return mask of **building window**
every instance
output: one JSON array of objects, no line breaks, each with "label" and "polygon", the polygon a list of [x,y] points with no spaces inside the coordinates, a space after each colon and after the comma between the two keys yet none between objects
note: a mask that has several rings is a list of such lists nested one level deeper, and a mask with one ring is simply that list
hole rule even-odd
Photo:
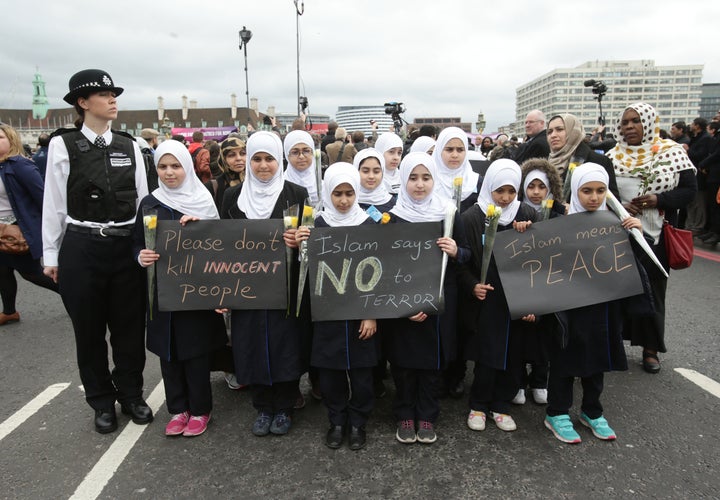
[{"label": "building window", "polygon": [[222,120],[218,120],[218,127],[223,127],[224,122]]},{"label": "building window", "polygon": [[127,127],[125,123],[121,123],[120,126],[120,128],[122,131],[126,131],[127,129]]},{"label": "building window", "polygon": [[136,124],[136,128],[137,130],[141,130],[143,128],[142,123],[138,122]]}]

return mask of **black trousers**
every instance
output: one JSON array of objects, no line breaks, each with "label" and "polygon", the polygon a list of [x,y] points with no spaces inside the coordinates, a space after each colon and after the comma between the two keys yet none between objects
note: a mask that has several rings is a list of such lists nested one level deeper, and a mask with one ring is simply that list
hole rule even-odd
[{"label": "black trousers", "polygon": [[[15,269],[10,266],[0,265],[0,297],[2,301],[2,312],[9,315],[16,312],[17,281],[14,273]],[[58,292],[58,286],[52,279],[44,275],[42,268],[37,260],[37,268],[33,273],[17,271],[24,279],[44,288]]]},{"label": "black trousers", "polygon": [[365,426],[374,407],[375,399],[373,381],[373,367],[366,368],[355,368],[348,370],[338,370],[318,368],[318,380],[324,403],[328,411],[328,418],[332,425],[345,427],[349,424],[353,427],[361,428]]},{"label": "black trousers", "polygon": [[[575,377],[568,377],[555,375],[551,367],[550,372],[548,388],[548,405],[546,411],[547,415],[554,416],[568,414],[573,402],[573,388]],[[600,402],[600,396],[603,390],[604,380],[604,372],[581,378],[581,382],[583,390],[583,394],[581,410],[590,418],[594,419],[603,415],[603,408]]]},{"label": "black trousers", "polygon": [[[88,403],[93,409],[103,409],[112,406],[116,400],[122,403],[137,401],[142,398],[143,372],[145,361],[145,302],[146,290],[141,267],[132,258],[132,237],[106,237],[66,231],[59,254],[58,281],[60,294],[73,325],[76,343],[78,367]],[[111,374],[109,368],[106,336],[108,329],[114,367]]]},{"label": "black trousers", "polygon": [[439,401],[435,394],[434,389],[440,382],[443,373],[439,370],[425,370],[405,368],[391,364],[391,371],[396,389],[396,394],[393,403],[393,411],[397,420],[420,420],[434,423],[438,418],[440,411]]},{"label": "black trousers", "polygon": [[210,379],[210,355],[205,355],[181,361],[168,361],[161,359],[160,362],[166,397],[166,402],[169,413],[178,414],[187,411],[193,416],[209,414],[212,409],[212,395]]},{"label": "black trousers", "polygon": [[298,380],[277,383],[270,386],[266,385],[251,385],[253,407],[259,412],[274,414],[282,411],[291,415],[298,393]]},{"label": "black trousers", "polygon": [[479,362],[475,362],[474,377],[470,392],[469,405],[472,410],[481,411],[486,413],[491,412],[507,414],[510,409],[510,402],[517,392],[518,388],[517,374],[510,370],[500,370],[490,367]]}]

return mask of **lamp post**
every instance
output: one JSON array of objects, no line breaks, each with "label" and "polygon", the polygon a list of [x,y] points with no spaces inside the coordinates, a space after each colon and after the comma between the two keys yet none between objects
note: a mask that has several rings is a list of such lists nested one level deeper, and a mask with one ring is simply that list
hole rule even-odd
[{"label": "lamp post", "polygon": [[300,95],[300,76],[299,57],[300,53],[299,46],[299,18],[304,12],[304,0],[294,0],[294,4],[296,9],[296,37],[297,59],[297,93],[298,113],[299,117],[303,111],[301,106]]},{"label": "lamp post", "polygon": [[239,35],[240,39],[239,48],[244,50],[244,55],[246,87],[246,104],[248,109],[250,108],[249,103],[249,93],[248,78],[247,55],[247,45],[252,37],[252,33],[249,29],[248,31],[244,25],[243,29],[239,31]]}]

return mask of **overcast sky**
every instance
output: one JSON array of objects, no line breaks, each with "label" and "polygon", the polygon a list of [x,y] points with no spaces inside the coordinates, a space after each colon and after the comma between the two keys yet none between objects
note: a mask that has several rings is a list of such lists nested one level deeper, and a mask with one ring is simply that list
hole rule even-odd
[{"label": "overcast sky", "polygon": [[[590,60],[653,59],[657,65],[704,64],[703,83],[720,82],[720,63],[715,36],[720,15],[720,2],[709,0],[690,2],[658,0],[605,0],[598,2],[571,0],[464,1],[460,0],[305,0],[305,13],[300,18],[300,57],[301,95],[308,96],[311,112],[334,115],[338,105],[379,105],[392,99],[406,103],[406,119],[431,116],[459,116],[474,123],[480,110],[485,113],[488,132],[514,120],[515,88],[556,68],[574,67]],[[32,80],[37,66],[45,81],[51,107],[62,107],[69,77],[79,69],[100,68],[109,72],[116,84],[126,89],[119,101],[121,109],[155,109],[158,96],[164,96],[166,108],[180,108],[182,94],[198,101],[198,107],[230,106],[230,94],[236,93],[239,106],[245,103],[245,72],[238,32],[244,25],[254,33],[248,47],[249,97],[258,97],[261,112],[273,104],[278,112],[296,112],[296,11],[292,0],[190,2],[174,0],[106,2],[40,0],[32,1],[3,0],[4,43],[0,56],[0,108],[29,108],[32,100]]]}]

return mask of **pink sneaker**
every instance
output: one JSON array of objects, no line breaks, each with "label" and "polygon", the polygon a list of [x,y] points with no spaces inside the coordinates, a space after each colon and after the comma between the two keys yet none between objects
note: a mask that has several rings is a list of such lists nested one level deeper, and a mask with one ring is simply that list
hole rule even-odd
[{"label": "pink sneaker", "polygon": [[207,429],[208,423],[210,419],[210,414],[207,414],[199,416],[190,416],[189,420],[185,429],[183,433],[183,436],[189,437],[201,435]]},{"label": "pink sneaker", "polygon": [[171,419],[167,425],[165,429],[165,434],[168,436],[174,436],[182,434],[185,430],[190,416],[188,412],[184,412],[179,414],[173,415]]}]

